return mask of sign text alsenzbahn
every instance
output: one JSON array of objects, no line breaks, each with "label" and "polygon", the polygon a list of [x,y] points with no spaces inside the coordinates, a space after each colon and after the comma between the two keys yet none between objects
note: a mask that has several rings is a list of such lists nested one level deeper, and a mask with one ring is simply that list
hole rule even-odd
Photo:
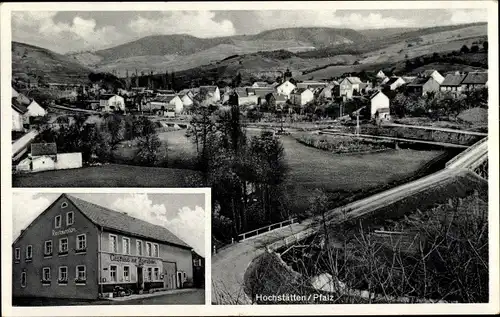
[{"label": "sign text alsenzbahn", "polygon": [[155,259],[145,258],[134,257],[123,255],[116,255],[112,254],[110,255],[110,259],[111,261],[124,262],[130,262],[140,264],[154,264],[156,263]]},{"label": "sign text alsenzbahn", "polygon": [[77,230],[74,228],[68,228],[70,229],[55,231],[56,230],[52,230],[52,235],[55,236],[63,235],[75,232]]}]

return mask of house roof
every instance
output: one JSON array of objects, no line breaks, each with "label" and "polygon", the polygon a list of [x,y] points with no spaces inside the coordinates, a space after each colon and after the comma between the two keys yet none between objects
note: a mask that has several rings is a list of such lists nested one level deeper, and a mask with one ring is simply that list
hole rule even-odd
[{"label": "house roof", "polygon": [[258,82],[254,82],[253,85],[257,85],[259,87],[267,87],[271,85],[266,82],[260,81],[256,81]]},{"label": "house roof", "polygon": [[436,70],[432,69],[428,70],[424,70],[422,73],[423,78],[424,77],[428,77],[433,75],[434,72],[438,72]]},{"label": "house roof", "polygon": [[247,97],[248,95],[247,89],[242,87],[238,87],[234,89],[234,91],[238,96],[239,97]]},{"label": "house roof", "polygon": [[462,84],[486,84],[488,80],[488,73],[486,72],[469,72],[462,82]]},{"label": "house roof", "polygon": [[305,88],[297,88],[291,92],[293,93],[291,94],[301,94],[307,90],[309,89]]},{"label": "house roof", "polygon": [[389,79],[390,80],[386,82],[385,85],[391,85],[396,82],[396,81],[400,79],[400,77],[392,77]]},{"label": "house roof", "polygon": [[63,194],[87,217],[95,224],[108,229],[121,231],[129,233],[133,235],[151,239],[191,249],[191,247],[184,242],[170,231],[164,227],[147,222],[130,216],[124,213],[118,212],[107,208],[81,199],[67,194]]},{"label": "house roof", "polygon": [[33,156],[52,155],[56,155],[57,153],[57,147],[56,143],[34,143],[32,144],[31,145],[31,155]]},{"label": "house roof", "polygon": [[432,78],[433,77],[418,77],[420,78],[415,78],[412,82],[408,84],[408,86],[415,87],[423,86],[426,82]]},{"label": "house roof", "polygon": [[413,81],[418,77],[415,76],[403,76],[402,78],[407,84],[412,82]]},{"label": "house roof", "polygon": [[170,95],[164,95],[158,96],[151,101],[153,102],[169,102],[177,96],[178,95],[172,94],[168,94]]},{"label": "house roof", "polygon": [[444,80],[441,85],[444,86],[459,86],[463,83],[462,82],[466,76],[465,74],[447,74]]},{"label": "house roof", "polygon": [[369,99],[371,100],[372,99],[376,96],[380,94],[384,95],[384,96],[386,95],[381,92],[382,91],[377,90],[377,91],[370,95]]},{"label": "house roof", "polygon": [[347,80],[353,84],[358,84],[362,82],[359,77],[346,77]]},{"label": "house roof", "polygon": [[28,108],[24,105],[20,103],[17,99],[18,98],[12,98],[12,102],[11,105],[14,110],[21,114],[24,114],[28,112]]},{"label": "house roof", "polygon": [[252,88],[252,89],[257,96],[264,97],[269,94],[274,92],[274,89],[270,88]]}]

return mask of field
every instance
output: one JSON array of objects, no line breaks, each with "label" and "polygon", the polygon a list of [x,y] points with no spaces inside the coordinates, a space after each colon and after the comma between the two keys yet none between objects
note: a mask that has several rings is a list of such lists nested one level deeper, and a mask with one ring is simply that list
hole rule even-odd
[{"label": "field", "polygon": [[61,170],[40,172],[31,174],[17,175],[13,175],[13,187],[188,187],[190,182],[185,178],[197,177],[199,173],[189,170],[165,168],[144,167],[127,165],[110,164],[107,165],[68,170]]},{"label": "field", "polygon": [[[190,163],[190,159],[195,157],[196,153],[196,149],[193,143],[189,139],[185,137],[186,129],[176,131],[164,132],[157,133],[162,144],[159,156],[163,158],[162,160],[167,166],[171,166],[173,164],[181,164],[185,165]],[[115,161],[122,163],[133,163],[134,159],[138,150],[136,141],[122,141],[115,153]],[[168,152],[166,151],[168,146]]]},{"label": "field", "polygon": [[303,145],[290,136],[282,137],[288,165],[290,169],[287,186],[296,211],[307,208],[309,195],[316,188],[323,188],[329,193],[337,192],[341,194],[342,198],[346,198],[362,191],[372,190],[391,182],[400,181],[411,177],[428,163],[445,152],[441,151],[396,150],[370,154],[350,155],[335,154]]}]

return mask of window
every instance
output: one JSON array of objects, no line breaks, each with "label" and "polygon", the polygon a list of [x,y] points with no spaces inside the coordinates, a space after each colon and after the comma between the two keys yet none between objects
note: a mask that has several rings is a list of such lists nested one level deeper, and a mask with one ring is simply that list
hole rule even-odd
[{"label": "window", "polygon": [[110,252],[117,253],[117,236],[115,235],[111,235],[110,233],[109,238],[109,244]]},{"label": "window", "polygon": [[73,224],[74,222],[74,213],[71,211],[66,214],[66,222],[67,226],[69,226]]},{"label": "window", "polygon": [[26,248],[26,260],[31,260],[32,258],[32,245],[28,245]]},{"label": "window", "polygon": [[183,274],[183,281],[186,281],[187,280],[187,276],[186,272],[181,273]]},{"label": "window", "polygon": [[118,281],[117,280],[117,266],[112,265],[111,267],[110,265],[110,280],[114,282]]},{"label": "window", "polygon": [[155,257],[159,257],[159,245],[155,243],[154,245],[153,243],[153,252],[154,250],[153,255]]},{"label": "window", "polygon": [[123,237],[122,240],[122,250],[123,254],[130,254],[130,239],[128,238]]},{"label": "window", "polygon": [[15,260],[20,260],[20,248],[15,248]]},{"label": "window", "polygon": [[42,282],[50,282],[51,278],[51,274],[50,267],[44,267],[42,271]]},{"label": "window", "polygon": [[152,281],[152,273],[153,271],[151,267],[147,268],[147,279],[148,281]]},{"label": "window", "polygon": [[130,267],[128,266],[124,266],[123,269],[123,277],[124,281],[130,281]]},{"label": "window", "polygon": [[27,272],[22,272],[21,275],[21,287],[24,287],[22,288],[26,287],[27,280],[26,273]]},{"label": "window", "polygon": [[67,254],[68,252],[68,238],[60,238],[59,241],[59,254]]},{"label": "window", "polygon": [[75,283],[84,283],[86,280],[86,266],[84,265],[80,265],[76,266],[76,278]]},{"label": "window", "polygon": [[154,280],[158,280],[160,279],[159,272],[159,268],[154,268]]},{"label": "window", "polygon": [[66,208],[68,206],[67,202],[64,202],[61,204],[61,208]]},{"label": "window", "polygon": [[55,228],[60,228],[61,226],[61,216],[59,215],[55,217]]},{"label": "window", "polygon": [[76,250],[81,252],[86,250],[86,234],[80,234],[82,235],[78,235],[76,241]]},{"label": "window", "polygon": [[52,255],[52,240],[47,240],[46,242],[45,240],[44,247],[44,256],[47,256]]},{"label": "window", "polygon": [[142,241],[138,240],[136,242],[136,254],[140,256],[144,255],[143,254],[143,249],[142,251],[143,246],[142,245]]},{"label": "window", "polygon": [[147,242],[146,243],[146,254],[147,256],[151,256],[151,243]]},{"label": "window", "polygon": [[61,284],[67,284],[68,278],[68,270],[67,266],[61,266],[60,268],[59,266],[59,270],[58,283]]}]

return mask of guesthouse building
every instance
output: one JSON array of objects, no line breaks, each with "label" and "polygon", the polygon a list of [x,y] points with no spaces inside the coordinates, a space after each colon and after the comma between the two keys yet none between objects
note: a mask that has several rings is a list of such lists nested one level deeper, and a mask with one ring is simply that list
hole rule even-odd
[{"label": "guesthouse building", "polygon": [[35,297],[89,299],[111,296],[115,287],[119,286],[137,293],[163,289],[174,289],[191,286],[193,278],[192,248],[165,228],[95,204],[68,194],[62,194],[33,221],[19,236],[12,245],[13,257],[12,285],[13,297]]}]

